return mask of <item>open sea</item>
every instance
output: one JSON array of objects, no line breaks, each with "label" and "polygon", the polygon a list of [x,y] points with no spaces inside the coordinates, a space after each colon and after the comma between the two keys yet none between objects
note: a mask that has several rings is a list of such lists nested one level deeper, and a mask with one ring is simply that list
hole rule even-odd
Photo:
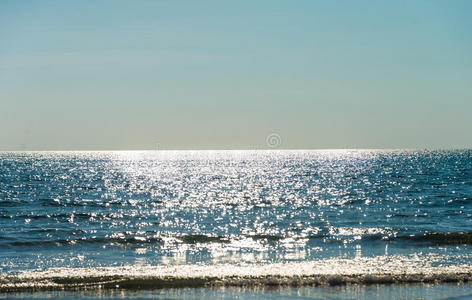
[{"label": "open sea", "polygon": [[472,299],[472,248],[472,150],[441,151],[371,150],[282,151],[145,151],[87,152],[0,152],[0,297],[128,297],[174,299],[377,299]]}]

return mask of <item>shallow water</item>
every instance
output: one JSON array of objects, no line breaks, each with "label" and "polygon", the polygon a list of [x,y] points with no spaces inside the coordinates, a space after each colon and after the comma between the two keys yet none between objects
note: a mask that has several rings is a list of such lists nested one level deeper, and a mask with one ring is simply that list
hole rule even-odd
[{"label": "shallow water", "polygon": [[472,253],[472,151],[347,151],[334,151],[181,151],[107,152],[5,152],[0,154],[0,268],[3,284],[16,276],[42,276],[55,267],[66,275],[81,270],[87,275],[101,268],[112,268],[116,274],[128,269],[149,271],[148,267],[197,266],[208,267],[208,276],[217,265],[229,270],[236,266],[248,267],[247,276],[264,268],[271,270],[270,275],[276,275],[284,269],[274,266],[288,264],[293,276],[300,273],[297,263],[322,264],[334,259],[329,268],[340,274],[355,274],[357,268],[347,268],[343,261],[348,261],[368,273],[403,272],[413,273],[419,268],[426,272],[469,272]]},{"label": "shallow water", "polygon": [[421,299],[436,300],[434,299],[463,300],[472,299],[472,285],[468,284],[417,285],[406,284],[402,285],[368,285],[370,286],[358,285],[329,287],[277,288],[259,288],[255,289],[239,288],[223,288],[215,289],[203,288],[185,289],[131,290],[115,290],[85,291],[75,292],[65,291],[25,293],[0,294],[0,298],[6,297],[39,298],[53,298],[57,299],[80,298],[96,299],[111,298],[166,299],[236,299],[337,299],[341,300],[354,299],[390,299],[394,300],[403,299]]}]

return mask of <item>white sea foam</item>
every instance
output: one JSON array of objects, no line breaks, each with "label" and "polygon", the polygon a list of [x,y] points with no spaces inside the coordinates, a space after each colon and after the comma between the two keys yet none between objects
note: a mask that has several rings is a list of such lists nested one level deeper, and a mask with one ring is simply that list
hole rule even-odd
[{"label": "white sea foam", "polygon": [[142,266],[91,268],[54,268],[43,271],[23,271],[12,274],[4,274],[0,276],[0,291],[50,290],[65,289],[98,288],[131,288],[135,289],[219,286],[282,286],[338,285],[347,284],[394,283],[425,282],[431,283],[450,282],[464,282],[472,280],[472,265],[441,265],[442,257],[434,255],[422,256],[392,256],[364,257],[349,259],[332,258],[315,261],[265,264],[248,264],[232,265],[228,264],[208,265]]}]

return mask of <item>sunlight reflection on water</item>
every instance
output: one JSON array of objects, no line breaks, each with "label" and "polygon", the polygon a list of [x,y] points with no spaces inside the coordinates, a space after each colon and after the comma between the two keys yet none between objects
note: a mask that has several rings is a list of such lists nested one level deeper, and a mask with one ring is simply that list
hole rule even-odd
[{"label": "sunlight reflection on water", "polygon": [[42,262],[46,266],[98,266],[138,264],[170,264],[304,261],[332,257],[353,257],[421,253],[448,254],[451,258],[467,260],[472,238],[469,232],[471,227],[472,167],[471,151],[412,151],[334,150],[330,151],[140,151],[118,152],[17,152],[0,154],[1,232],[0,250],[5,258],[0,265],[3,270],[34,268]]}]

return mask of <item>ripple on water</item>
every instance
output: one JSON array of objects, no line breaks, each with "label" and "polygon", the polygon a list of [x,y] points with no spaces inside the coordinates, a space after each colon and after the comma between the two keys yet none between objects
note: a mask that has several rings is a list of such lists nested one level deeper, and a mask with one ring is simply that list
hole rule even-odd
[{"label": "ripple on water", "polygon": [[[36,268],[39,256],[47,267],[112,266],[119,264],[163,264],[176,262],[188,264],[229,262],[254,263],[265,262],[286,263],[333,258],[374,257],[381,255],[446,254],[470,253],[472,220],[472,176],[472,151],[393,151],[348,150],[344,151],[194,151],[94,152],[30,152],[0,153],[0,253],[6,262],[2,266],[2,271]],[[78,252],[83,252],[84,260],[75,260]]]}]

